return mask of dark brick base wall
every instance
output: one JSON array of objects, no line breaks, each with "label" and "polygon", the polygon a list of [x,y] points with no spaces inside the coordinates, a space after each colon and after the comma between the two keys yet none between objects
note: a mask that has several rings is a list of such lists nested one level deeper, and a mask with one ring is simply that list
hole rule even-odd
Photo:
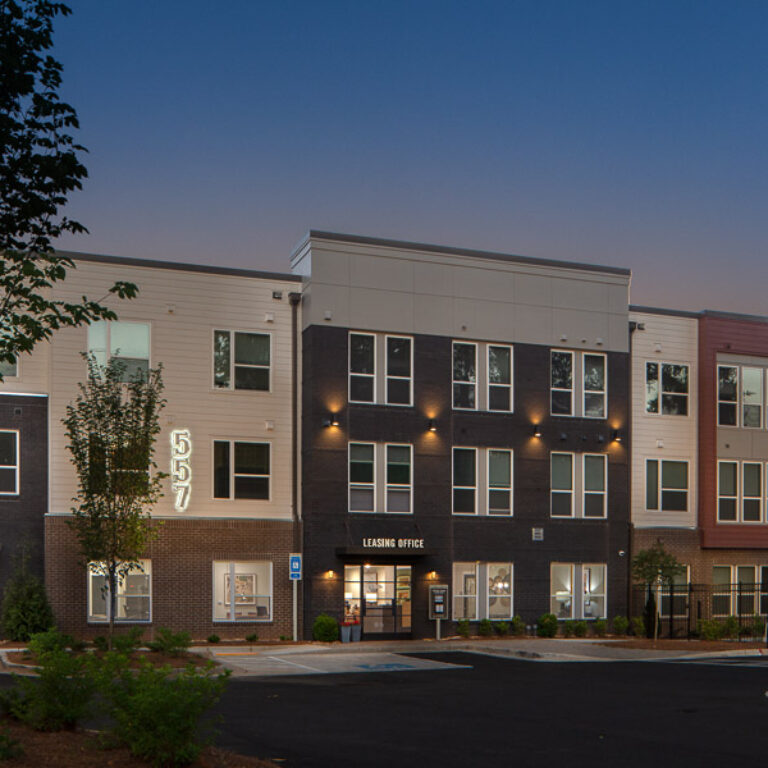
[{"label": "dark brick base wall", "polygon": [[[292,636],[292,586],[288,578],[288,558],[293,542],[293,526],[291,522],[255,520],[183,520],[164,520],[157,539],[149,547],[145,557],[152,560],[152,623],[145,626],[145,639],[150,639],[158,627],[168,627],[176,631],[187,630],[197,640],[216,632],[222,639],[239,638],[256,631],[260,639],[278,639],[281,635]],[[76,540],[64,517],[52,516],[45,519],[46,563],[46,584],[59,629],[80,636],[92,636],[105,633],[104,624],[87,624],[87,580]],[[271,622],[229,624],[212,621],[212,562],[233,561],[271,561],[273,565],[273,616]]]}]

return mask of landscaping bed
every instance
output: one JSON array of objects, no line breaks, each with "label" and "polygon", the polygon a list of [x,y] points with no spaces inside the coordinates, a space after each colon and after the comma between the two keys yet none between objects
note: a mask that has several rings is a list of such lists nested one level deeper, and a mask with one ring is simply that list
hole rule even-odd
[{"label": "landscaping bed", "polygon": [[616,647],[656,650],[666,650],[699,651],[703,652],[716,651],[753,650],[766,647],[765,641],[757,641],[717,640],[713,641],[694,639],[660,639],[656,640],[641,638],[623,638],[600,644]]},{"label": "landscaping bed", "polygon": [[[210,659],[198,654],[188,652],[173,654],[149,651],[138,650],[129,654],[130,666],[138,669],[142,663],[149,662],[155,666],[170,666],[174,668],[184,668],[190,664],[201,668],[212,662]],[[8,651],[5,656],[10,664],[17,664],[34,669],[37,665],[35,658],[28,651]],[[102,652],[92,651],[95,656],[102,657]],[[87,650],[82,653],[89,653]]]}]

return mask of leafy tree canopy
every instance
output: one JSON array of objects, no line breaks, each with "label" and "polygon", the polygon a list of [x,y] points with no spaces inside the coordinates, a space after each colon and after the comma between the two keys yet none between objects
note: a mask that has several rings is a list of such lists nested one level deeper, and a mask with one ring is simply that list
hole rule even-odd
[{"label": "leafy tree canopy", "polygon": [[660,575],[663,582],[670,583],[674,577],[682,573],[685,568],[672,554],[666,551],[659,540],[650,548],[639,551],[632,561],[632,569],[634,577],[643,584],[653,584]]}]

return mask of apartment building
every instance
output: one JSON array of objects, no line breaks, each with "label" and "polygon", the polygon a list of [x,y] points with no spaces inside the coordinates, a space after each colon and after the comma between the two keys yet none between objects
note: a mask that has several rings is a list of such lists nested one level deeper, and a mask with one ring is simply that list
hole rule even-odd
[{"label": "apartment building", "polygon": [[140,566],[118,586],[116,622],[146,626],[148,636],[161,625],[190,631],[197,638],[215,632],[223,637],[255,633],[266,639],[292,634],[292,609],[287,556],[298,545],[294,435],[295,365],[299,306],[297,278],[287,275],[70,253],[78,267],[56,291],[57,299],[100,298],[117,279],[138,284],[139,297],[131,301],[112,300],[120,321],[58,331],[51,340],[20,360],[0,386],[0,503],[5,504],[1,577],[7,575],[8,554],[25,539],[45,550],[45,581],[60,629],[79,634],[101,634],[110,609],[102,577],[82,563],[77,543],[68,524],[77,485],[61,419],[88,373],[82,353],[91,352],[102,362],[115,355],[126,362],[128,373],[162,364],[167,404],[162,413],[156,455],[158,467],[167,474],[163,497],[151,513],[161,525]]},{"label": "apartment building", "polygon": [[305,635],[319,612],[362,624],[363,637],[425,636],[435,632],[427,610],[429,584],[445,584],[450,588],[452,621],[504,620],[520,614],[529,624],[549,609],[561,618],[604,618],[626,610],[629,539],[629,343],[627,270],[312,231],[291,256],[292,271],[303,279],[302,346],[302,485]]}]

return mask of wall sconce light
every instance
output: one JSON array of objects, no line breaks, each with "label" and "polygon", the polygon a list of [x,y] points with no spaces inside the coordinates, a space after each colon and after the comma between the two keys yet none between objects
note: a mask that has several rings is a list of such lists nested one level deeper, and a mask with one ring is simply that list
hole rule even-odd
[{"label": "wall sconce light", "polygon": [[336,414],[331,414],[323,419],[322,423],[323,427],[338,427],[339,423],[338,418]]},{"label": "wall sconce light", "polygon": [[324,575],[326,579],[330,580],[331,579],[335,578],[336,575],[334,570],[330,569],[330,570],[326,571]]},{"label": "wall sconce light", "polygon": [[542,434],[541,431],[540,427],[538,424],[534,424],[532,430],[532,436],[536,438],[540,438]]},{"label": "wall sconce light", "polygon": [[568,437],[567,433],[563,432],[561,433],[560,434],[560,439],[561,441],[565,441],[569,438]]},{"label": "wall sconce light", "polygon": [[620,442],[622,441],[622,437],[619,430],[615,429],[612,433],[612,440],[616,442]]},{"label": "wall sconce light", "polygon": [[427,579],[432,581],[437,580],[438,575],[436,571],[432,569],[427,575]]},{"label": "wall sconce light", "polygon": [[429,432],[436,432],[437,430],[435,423],[433,419],[429,419],[427,427]]}]

